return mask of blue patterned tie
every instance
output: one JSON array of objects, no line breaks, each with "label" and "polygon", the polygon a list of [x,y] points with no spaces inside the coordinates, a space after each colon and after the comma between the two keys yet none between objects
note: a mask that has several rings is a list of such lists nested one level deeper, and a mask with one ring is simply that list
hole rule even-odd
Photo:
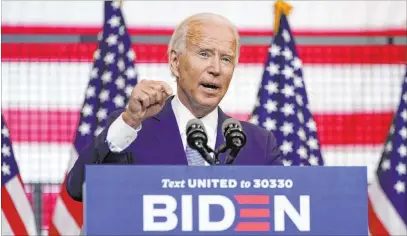
[{"label": "blue patterned tie", "polygon": [[188,165],[193,166],[203,166],[205,165],[205,161],[198,151],[189,147],[189,145],[186,145],[186,153],[188,164]]}]

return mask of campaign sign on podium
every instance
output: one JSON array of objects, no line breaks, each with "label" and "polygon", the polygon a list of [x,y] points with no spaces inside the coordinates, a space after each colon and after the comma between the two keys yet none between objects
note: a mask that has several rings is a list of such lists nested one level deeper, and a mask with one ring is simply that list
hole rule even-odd
[{"label": "campaign sign on podium", "polygon": [[217,166],[203,167],[169,166],[105,165],[91,165],[86,167],[86,180],[84,202],[84,214],[85,231],[87,235],[271,235],[368,235],[367,200],[367,176],[365,167],[289,167],[267,166]]}]

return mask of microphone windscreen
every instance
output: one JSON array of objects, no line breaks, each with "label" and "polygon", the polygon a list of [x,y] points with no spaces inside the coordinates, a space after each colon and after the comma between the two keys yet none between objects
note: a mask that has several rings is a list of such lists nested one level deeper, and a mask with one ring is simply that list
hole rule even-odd
[{"label": "microphone windscreen", "polygon": [[222,125],[222,130],[224,134],[228,128],[232,125],[232,127],[239,127],[237,128],[242,129],[241,123],[237,120],[233,118],[229,118],[225,120]]},{"label": "microphone windscreen", "polygon": [[194,129],[199,127],[200,128],[206,133],[206,132],[203,122],[199,119],[195,119],[197,118],[189,120],[186,126],[186,129],[187,135],[191,129]]}]

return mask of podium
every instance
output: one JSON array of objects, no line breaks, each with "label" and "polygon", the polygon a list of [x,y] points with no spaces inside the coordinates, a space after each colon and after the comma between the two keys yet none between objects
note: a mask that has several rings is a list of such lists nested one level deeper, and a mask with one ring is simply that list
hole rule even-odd
[{"label": "podium", "polygon": [[305,167],[295,166],[291,167],[275,166],[233,166],[227,165],[203,167],[175,166],[111,165],[88,165],[86,169],[86,183],[84,187],[84,230],[87,235],[368,235],[367,178],[366,167]]}]

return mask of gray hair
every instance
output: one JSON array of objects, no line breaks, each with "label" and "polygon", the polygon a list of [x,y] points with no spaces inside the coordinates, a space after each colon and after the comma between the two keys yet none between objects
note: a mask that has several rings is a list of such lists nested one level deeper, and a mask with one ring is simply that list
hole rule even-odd
[{"label": "gray hair", "polygon": [[171,51],[173,50],[177,52],[182,52],[186,47],[187,38],[189,27],[192,23],[197,23],[202,22],[208,20],[216,20],[229,26],[233,32],[236,40],[236,47],[235,51],[236,53],[235,62],[237,65],[240,52],[240,39],[238,31],[235,25],[231,23],[228,19],[222,16],[212,13],[198,13],[187,18],[180,23],[175,29],[170,40],[167,53],[169,61],[171,56]]}]

